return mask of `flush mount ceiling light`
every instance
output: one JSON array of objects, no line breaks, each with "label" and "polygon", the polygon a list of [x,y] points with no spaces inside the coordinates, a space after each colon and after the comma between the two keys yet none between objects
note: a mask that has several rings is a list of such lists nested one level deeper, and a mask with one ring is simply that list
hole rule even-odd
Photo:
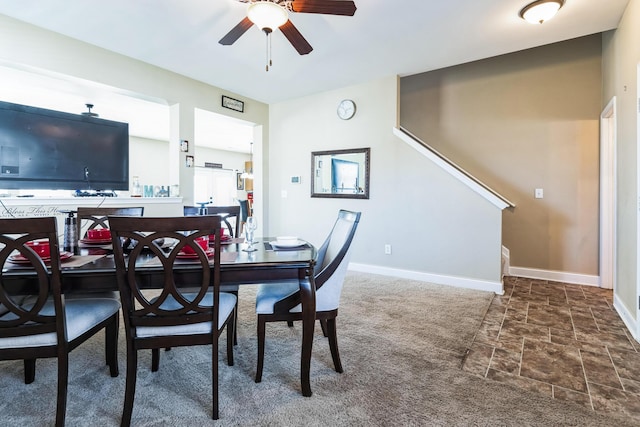
[{"label": "flush mount ceiling light", "polygon": [[520,11],[519,16],[528,22],[534,24],[541,24],[552,18],[564,4],[564,0],[538,0],[526,6]]}]

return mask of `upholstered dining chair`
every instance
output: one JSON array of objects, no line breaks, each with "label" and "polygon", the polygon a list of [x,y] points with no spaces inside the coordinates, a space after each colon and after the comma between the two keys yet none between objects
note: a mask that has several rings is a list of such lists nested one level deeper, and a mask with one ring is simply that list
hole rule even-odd
[{"label": "upholstered dining chair", "polygon": [[[70,352],[102,329],[106,329],[106,361],[112,377],[118,376],[117,348],[118,326],[120,305],[117,300],[94,298],[66,301],[61,292],[60,255],[55,217],[0,219],[0,264],[2,271],[0,278],[0,302],[5,313],[0,315],[0,360],[24,360],[26,384],[34,381],[36,359],[56,357],[58,366],[56,426],[64,426],[65,420]],[[12,263],[26,264],[33,268],[33,298],[21,305],[12,297],[11,280]],[[49,242],[50,254],[49,267],[28,244],[35,240]]]},{"label": "upholstered dining chair", "polygon": [[[350,247],[360,219],[361,213],[344,210],[340,210],[336,221],[329,235],[322,245],[318,250],[314,275],[316,294],[316,319],[320,321],[325,335],[328,339],[335,370],[339,373],[343,372],[338,350],[336,326],[340,296],[350,256]],[[302,320],[299,285],[297,279],[276,284],[260,284],[257,289],[256,302],[258,350],[257,368],[255,382],[261,382],[263,369],[265,346],[265,331],[267,322],[285,321],[291,325],[293,321]]]},{"label": "upholstered dining chair", "polygon": [[[143,216],[144,212],[144,207],[77,207],[77,235],[79,239],[86,238],[88,230],[97,229],[109,229],[108,215],[131,216]],[[80,292],[70,293],[66,299],[75,299],[95,296],[119,299],[118,291],[106,291],[99,294],[95,294]]]},{"label": "upholstered dining chair", "polygon": [[[183,215],[185,216],[202,215],[203,210],[205,215],[217,215],[221,217],[221,221],[224,222],[230,236],[231,237],[240,237],[240,227],[241,223],[240,212],[240,205],[234,205],[230,206],[205,206],[202,208],[194,206],[183,206]],[[233,226],[230,221],[231,219],[233,222]]]},{"label": "upholstered dining chair", "polygon": [[241,211],[240,218],[240,224],[239,233],[242,234],[244,230],[244,223],[245,225],[247,218],[252,215],[251,214],[248,200],[238,200]]},{"label": "upholstered dining chair", "polygon": [[[212,383],[213,419],[218,419],[218,339],[226,325],[227,331],[227,357],[229,366],[233,365],[233,336],[236,295],[220,292],[220,218],[216,216],[195,216],[155,218],[110,216],[110,226],[113,244],[117,278],[125,326],[127,350],[127,370],[122,425],[127,427],[131,421],[135,393],[138,350],[152,349],[152,370],[157,370],[159,348],[201,345],[212,345]],[[212,247],[205,249],[198,244],[198,238],[214,234],[216,238]],[[166,252],[156,243],[157,239],[174,239],[177,243]],[[126,257],[122,244],[123,239],[130,239],[136,243]],[[159,288],[150,294],[144,287],[150,283]]]},{"label": "upholstered dining chair", "polygon": [[77,236],[83,239],[86,235],[88,230],[99,228],[109,229],[108,215],[129,216],[143,216],[144,212],[144,207],[77,207]]}]

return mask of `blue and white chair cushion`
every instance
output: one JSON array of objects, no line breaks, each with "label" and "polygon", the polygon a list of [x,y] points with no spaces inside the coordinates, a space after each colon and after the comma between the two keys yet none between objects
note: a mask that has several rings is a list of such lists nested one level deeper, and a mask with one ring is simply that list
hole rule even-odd
[{"label": "blue and white chair cushion", "polygon": [[[192,324],[169,326],[140,326],[136,327],[136,335],[139,337],[149,337],[179,335],[190,335],[197,334],[212,333],[212,322],[201,322]],[[223,326],[225,321],[233,311],[236,305],[237,299],[235,295],[221,292],[219,295],[219,305],[218,330]],[[170,297],[159,307],[163,310],[170,310],[182,308],[181,306],[174,298]],[[213,293],[207,293],[201,302],[200,306],[213,306]],[[191,301],[196,297],[197,293],[184,293],[183,298]]]},{"label": "blue and white chair cushion", "polygon": [[[72,341],[118,312],[120,308],[120,303],[116,300],[107,298],[95,299],[88,298],[86,299],[67,301],[65,304],[65,319],[66,333],[68,341]],[[14,337],[0,338],[0,348],[21,348],[57,345],[57,338],[55,333],[49,333]],[[53,301],[47,301],[40,312],[43,315],[54,316],[54,306]],[[14,313],[6,313],[1,320],[11,320],[17,318]],[[24,306],[28,310],[31,306]]]}]

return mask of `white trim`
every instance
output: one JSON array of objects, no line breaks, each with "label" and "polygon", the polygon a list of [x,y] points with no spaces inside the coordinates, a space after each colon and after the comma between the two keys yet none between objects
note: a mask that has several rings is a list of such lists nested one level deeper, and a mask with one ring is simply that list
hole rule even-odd
[{"label": "white trim", "polygon": [[398,128],[394,127],[392,132],[403,141],[454,177],[498,208],[502,210],[506,208],[516,206],[505,198],[504,200],[494,194],[496,192],[487,186],[482,186],[475,180],[470,178],[471,175],[467,172],[463,173],[444,160],[444,156],[435,154],[434,150],[430,150],[426,148]]},{"label": "white trim", "polygon": [[506,246],[502,245],[501,257],[503,262],[501,275],[507,275],[509,274],[510,266],[510,251]]},{"label": "white trim", "polygon": [[627,308],[622,301],[618,296],[619,295],[614,294],[613,306],[618,313],[635,340],[640,342],[640,324],[634,318],[632,314]]},{"label": "white trim", "polygon": [[493,292],[500,295],[504,294],[503,283],[486,280],[444,275],[408,270],[403,270],[387,267],[350,262],[349,265],[349,270],[369,273],[395,277],[457,287]]},{"label": "white trim", "polygon": [[555,281],[560,282],[598,287],[600,280],[599,276],[550,270],[546,270],[520,267],[515,267],[511,266],[509,270],[509,275],[534,279]]},{"label": "white trim", "polygon": [[[635,100],[636,117],[635,140],[636,160],[635,158],[634,166],[636,173],[636,207],[635,205],[636,225],[635,248],[635,283],[632,303],[634,308],[632,310],[632,318],[640,322],[640,301],[637,300],[640,296],[640,279],[638,275],[638,267],[640,264],[640,197],[639,191],[640,177],[637,172],[640,159],[640,152],[637,147],[640,147],[640,133],[637,132],[640,127],[640,88],[638,85],[640,82],[640,64],[638,64],[636,70],[636,89]],[[620,293],[620,288],[629,286],[632,283],[626,284],[620,287],[617,283],[614,286],[614,294]],[[617,277],[614,273],[614,278],[617,282]],[[616,266],[616,273],[620,267]],[[632,252],[631,248],[628,248],[629,252]],[[623,208],[618,208],[622,210]]]},{"label": "white trim", "polygon": [[615,289],[616,241],[616,187],[617,163],[616,158],[617,130],[617,117],[616,98],[614,95],[600,115],[600,233],[599,262],[600,286],[604,288]]}]

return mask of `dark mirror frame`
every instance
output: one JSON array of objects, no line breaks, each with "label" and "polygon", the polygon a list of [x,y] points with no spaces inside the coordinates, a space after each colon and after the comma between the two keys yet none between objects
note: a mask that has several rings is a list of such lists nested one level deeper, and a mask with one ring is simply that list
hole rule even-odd
[{"label": "dark mirror frame", "polygon": [[[312,198],[338,198],[361,199],[369,199],[370,154],[370,148],[360,148],[356,149],[349,149],[321,151],[311,153],[311,176],[310,181]],[[362,162],[358,159],[359,171],[358,188],[350,192],[323,192],[316,188],[317,177],[320,172],[317,166],[319,161],[323,165],[325,161],[330,165],[333,163],[328,161],[337,157],[348,157],[359,154],[364,156]]]}]

